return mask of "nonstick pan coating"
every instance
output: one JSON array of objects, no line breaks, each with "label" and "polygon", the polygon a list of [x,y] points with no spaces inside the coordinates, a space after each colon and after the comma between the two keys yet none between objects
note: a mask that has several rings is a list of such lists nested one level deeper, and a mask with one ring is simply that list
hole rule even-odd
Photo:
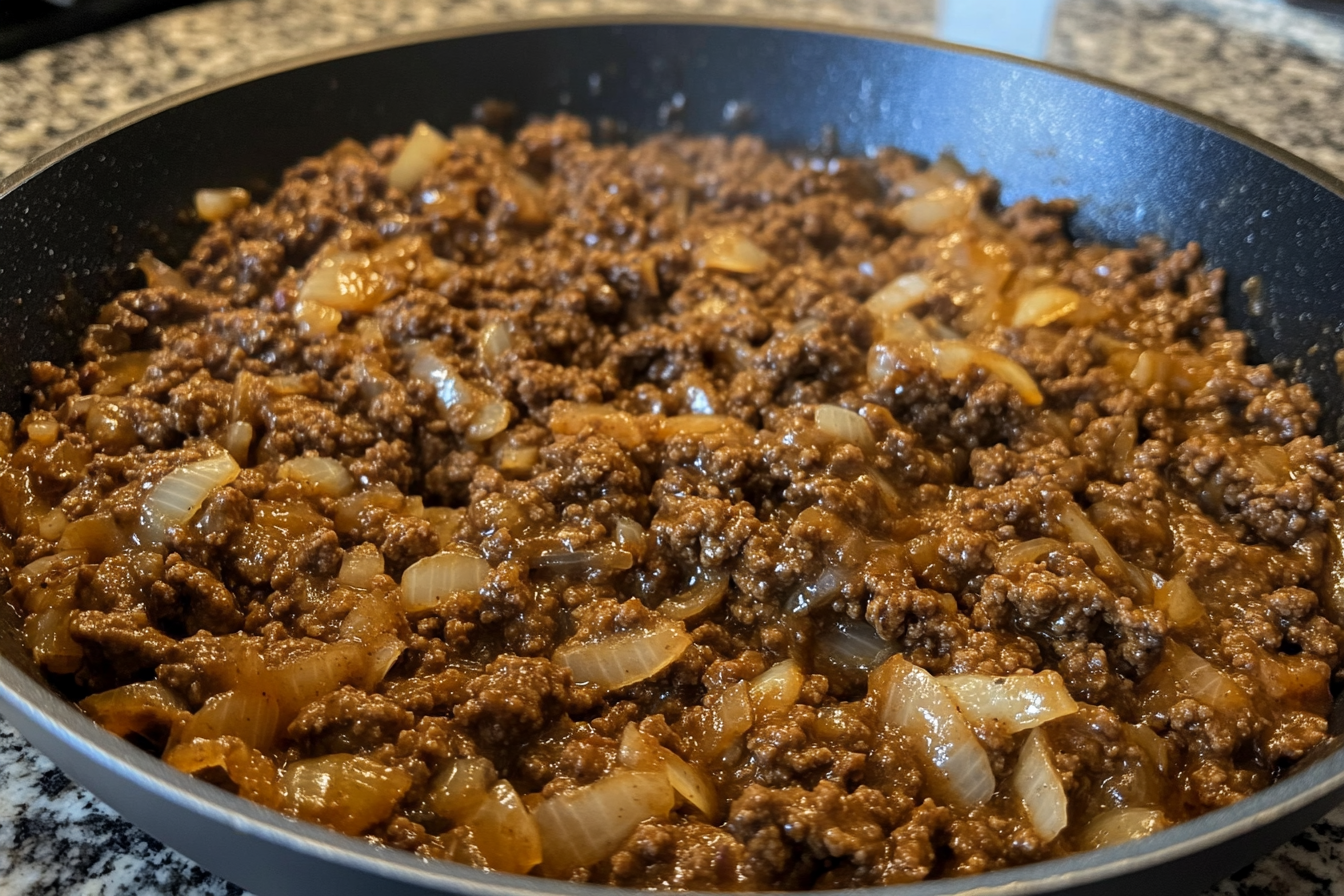
[{"label": "nonstick pan coating", "polygon": [[[749,110],[744,126],[778,146],[832,142],[847,154],[891,144],[931,157],[950,149],[971,169],[983,168],[1001,178],[1005,203],[1030,195],[1079,199],[1075,235],[1122,245],[1153,233],[1176,245],[1198,239],[1209,261],[1228,270],[1227,317],[1251,334],[1257,357],[1310,384],[1324,407],[1323,434],[1337,439],[1344,397],[1334,355],[1344,344],[1344,183],[1239,131],[1130,92],[1038,65],[929,43],[892,41],[869,35],[766,26],[644,21],[549,25],[494,33],[460,30],[297,63],[171,99],[77,139],[0,184],[0,322],[9,337],[0,360],[0,409],[21,413],[29,361],[74,357],[78,333],[115,288],[136,284],[127,266],[146,247],[169,259],[184,252],[200,230],[181,216],[197,186],[239,183],[263,194],[286,166],[350,136],[362,140],[402,130],[418,118],[446,127],[469,120],[473,104],[486,97],[512,100],[526,116],[565,110],[642,135],[672,123],[694,133],[726,130],[725,105]],[[356,893],[595,894],[591,887],[483,872],[381,848],[284,817],[186,777],[95,725],[45,683],[23,650],[11,611],[0,629],[0,711],[41,750],[134,823],[212,870],[259,894]],[[973,877],[865,891],[914,896],[953,893],[1188,893],[1231,872],[1319,817],[1344,794],[1344,756],[1329,742],[1291,776],[1243,802],[1125,846]],[[1238,284],[1261,278],[1254,316]]]}]

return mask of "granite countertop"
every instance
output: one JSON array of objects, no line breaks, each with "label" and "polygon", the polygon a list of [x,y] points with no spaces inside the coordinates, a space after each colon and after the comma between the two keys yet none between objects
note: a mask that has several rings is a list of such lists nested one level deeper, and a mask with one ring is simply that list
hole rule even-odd
[{"label": "granite countertop", "polygon": [[[968,0],[653,0],[220,0],[153,16],[146,20],[0,62],[0,177],[83,130],[161,96],[263,63],[379,37],[457,24],[613,12],[689,12],[724,15],[756,14],[800,21],[846,23],[1002,45],[1010,29],[996,32],[972,14],[958,21],[955,14]],[[1023,8],[1034,5],[1045,27],[1001,48],[1042,55],[1046,59],[1156,93],[1236,124],[1344,177],[1344,19],[1267,0],[1021,0]],[[68,778],[0,721],[0,894],[49,894],[201,896],[243,892],[141,833]],[[1207,891],[1212,896],[1344,894],[1344,811],[1342,807],[1277,850]]]}]

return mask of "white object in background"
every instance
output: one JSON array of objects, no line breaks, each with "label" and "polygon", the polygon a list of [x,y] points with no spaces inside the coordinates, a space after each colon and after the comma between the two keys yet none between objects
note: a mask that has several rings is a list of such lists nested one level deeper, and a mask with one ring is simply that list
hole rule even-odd
[{"label": "white object in background", "polygon": [[943,40],[1035,59],[1044,58],[1052,30],[1055,0],[940,0],[936,35]]}]

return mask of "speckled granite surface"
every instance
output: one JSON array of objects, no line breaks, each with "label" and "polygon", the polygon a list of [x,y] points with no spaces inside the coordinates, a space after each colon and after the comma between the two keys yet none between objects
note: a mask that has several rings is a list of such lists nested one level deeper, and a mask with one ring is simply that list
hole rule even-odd
[{"label": "speckled granite surface", "polygon": [[[768,14],[793,20],[850,23],[929,35],[937,33],[938,0],[466,0],[224,0],[177,11],[0,63],[0,176],[73,135],[157,97],[266,62],[391,34],[464,23],[597,13],[686,11],[709,14]],[[1153,92],[1238,124],[1344,177],[1344,19],[1303,11],[1269,0],[1060,0],[1047,43],[1047,59]],[[243,892],[140,833],[70,781],[0,721],[0,894],[218,896]],[[1209,890],[1209,896],[1323,896],[1344,893],[1344,813],[1342,807],[1282,847]]]}]

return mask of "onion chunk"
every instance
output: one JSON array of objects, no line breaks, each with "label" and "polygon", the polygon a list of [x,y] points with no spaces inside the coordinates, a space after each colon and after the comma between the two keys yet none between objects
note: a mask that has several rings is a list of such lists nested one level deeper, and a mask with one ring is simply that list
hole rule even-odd
[{"label": "onion chunk", "polygon": [[681,621],[661,618],[646,629],[624,632],[597,641],[563,645],[555,652],[554,662],[570,669],[577,683],[593,684],[613,691],[654,676],[677,660],[692,642]]},{"label": "onion chunk", "polygon": [[675,794],[665,774],[654,772],[618,770],[593,784],[546,799],[533,812],[541,834],[544,869],[551,875],[558,875],[600,861],[615,852],[643,821],[667,816],[675,802]]},{"label": "onion chunk", "polygon": [[880,717],[885,725],[906,735],[941,782],[954,803],[970,806],[982,804],[991,798],[995,789],[995,778],[987,753],[945,689],[925,670],[896,654],[870,676],[870,688],[876,696]]},{"label": "onion chunk", "polygon": [[185,464],[172,471],[151,489],[145,501],[137,534],[141,543],[156,546],[163,545],[169,529],[184,525],[192,519],[212,491],[233,481],[241,471],[238,464],[230,454],[222,453],[201,460]]},{"label": "onion chunk", "polygon": [[989,721],[999,722],[1011,733],[1034,728],[1048,721],[1075,713],[1079,709],[1058,672],[1048,670],[1030,675],[996,676],[973,674],[963,674],[939,677],[936,681],[950,692],[964,716],[973,724],[982,725]]},{"label": "onion chunk", "polygon": [[1012,776],[1011,787],[1032,825],[1048,844],[1067,826],[1068,797],[1062,779],[1054,765],[1048,742],[1040,728],[1032,730],[1021,750]]},{"label": "onion chunk", "polygon": [[418,561],[407,568],[403,575],[401,584],[402,604],[409,613],[433,608],[444,597],[455,591],[477,591],[484,586],[490,574],[490,564],[482,558],[458,552],[444,551]]}]

